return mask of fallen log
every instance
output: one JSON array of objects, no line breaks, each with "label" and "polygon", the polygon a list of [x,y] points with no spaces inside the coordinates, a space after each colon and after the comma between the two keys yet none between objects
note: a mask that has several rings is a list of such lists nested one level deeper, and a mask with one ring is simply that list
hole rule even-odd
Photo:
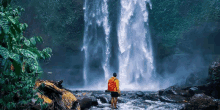
[{"label": "fallen log", "polygon": [[50,108],[47,109],[57,110],[66,109],[80,110],[80,106],[78,102],[76,97],[69,91],[67,89],[63,88],[61,84],[62,84],[63,81],[54,81],[42,80],[38,80],[35,82],[35,86],[34,89],[38,89],[40,91],[37,94],[39,98],[43,99],[45,104],[46,103],[49,104]]}]

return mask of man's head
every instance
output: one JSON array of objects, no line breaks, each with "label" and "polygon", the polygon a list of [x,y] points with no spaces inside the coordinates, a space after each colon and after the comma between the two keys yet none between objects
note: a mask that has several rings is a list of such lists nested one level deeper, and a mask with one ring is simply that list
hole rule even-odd
[{"label": "man's head", "polygon": [[113,76],[116,77],[118,75],[115,73],[113,73]]}]

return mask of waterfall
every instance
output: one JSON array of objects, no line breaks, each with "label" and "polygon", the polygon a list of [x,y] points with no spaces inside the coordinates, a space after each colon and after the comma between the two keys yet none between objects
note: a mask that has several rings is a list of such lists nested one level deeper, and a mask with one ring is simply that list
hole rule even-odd
[{"label": "waterfall", "polygon": [[118,58],[119,56],[119,79],[121,83],[120,86],[123,89],[132,89],[134,86],[134,89],[154,89],[154,84],[149,84],[153,81],[150,79],[152,75],[154,70],[152,48],[150,35],[148,27],[148,12],[146,8],[146,2],[150,3],[150,1],[142,0],[121,0],[121,9],[120,18],[118,22],[118,35],[119,53]]},{"label": "waterfall", "polygon": [[109,76],[108,77],[109,73],[108,66],[109,68],[110,47],[109,38],[110,29],[108,21],[108,9],[107,0],[85,0],[84,9],[84,19],[85,23],[84,36],[83,46],[82,50],[83,50],[85,55],[84,64],[83,77],[84,75],[84,85],[91,85],[91,83],[95,83],[99,82],[100,78],[104,73],[105,81],[106,81]]},{"label": "waterfall", "polygon": [[[153,55],[150,35],[148,27],[148,12],[146,8],[146,3],[150,3],[150,1],[144,0],[120,0],[120,7],[116,15],[117,19],[110,18],[109,9],[114,8],[108,6],[115,6],[109,4],[108,0],[85,0],[84,9],[84,18],[85,22],[84,37],[83,46],[82,50],[85,54],[83,74],[84,78],[84,84],[86,88],[93,86],[93,88],[98,88],[107,89],[107,80],[111,77],[113,72],[117,72],[120,83],[120,87],[122,90],[129,89],[152,89],[157,88],[153,82],[151,77],[154,72]],[[114,65],[118,66],[118,70],[114,68],[112,69]],[[109,20],[115,20],[118,22],[113,22]],[[119,42],[115,45],[115,41]],[[117,12],[113,12],[114,14]],[[115,31],[112,30],[115,29]]]}]

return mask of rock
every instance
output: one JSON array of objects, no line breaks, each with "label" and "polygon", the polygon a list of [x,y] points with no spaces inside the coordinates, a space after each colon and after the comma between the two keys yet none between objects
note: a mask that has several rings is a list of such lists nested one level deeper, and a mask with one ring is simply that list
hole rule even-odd
[{"label": "rock", "polygon": [[81,100],[79,100],[80,107],[82,110],[91,108],[91,107],[93,104],[93,102],[91,98],[84,98]]},{"label": "rock", "polygon": [[190,99],[189,103],[185,105],[186,106],[182,109],[185,110],[195,110],[193,109],[198,110],[218,110],[218,102],[213,99],[215,98],[213,98],[202,93],[203,94],[196,94],[192,97]]},{"label": "rock", "polygon": [[172,87],[169,87],[163,90],[163,91],[164,92],[160,91],[160,95],[162,92],[162,95],[170,94],[174,95],[178,95],[177,94],[176,90],[180,88],[176,88],[175,86],[170,86]]},{"label": "rock", "polygon": [[126,94],[130,95],[134,95],[134,93],[133,92],[129,92]]},{"label": "rock", "polygon": [[105,90],[105,92],[109,93],[110,91],[109,90]]},{"label": "rock", "polygon": [[126,96],[126,94],[121,94],[121,96]]},{"label": "rock", "polygon": [[144,93],[140,91],[136,92],[136,94],[139,98],[140,97],[144,96]]},{"label": "rock", "polygon": [[99,97],[97,97],[98,100],[99,98],[102,103],[106,103],[110,101],[105,97],[101,96]]},{"label": "rock", "polygon": [[[195,94],[190,94],[189,91],[190,87],[185,88],[181,88],[177,86],[172,86],[170,87],[169,87],[163,90],[159,90],[158,93],[160,96],[163,96],[168,94],[173,95],[178,95],[188,98],[186,97],[190,97],[194,95]],[[191,92],[193,93],[192,90]]]},{"label": "rock", "polygon": [[125,98],[121,98],[119,97],[117,101],[119,102],[117,103],[125,103],[127,101],[123,99]]},{"label": "rock", "polygon": [[128,97],[132,99],[136,99],[139,98],[135,95],[132,95],[130,96]]},{"label": "rock", "polygon": [[158,94],[152,94],[146,93],[143,97],[144,100],[148,100],[157,101],[159,100],[159,98]]},{"label": "rock", "polygon": [[159,90],[158,93],[160,95],[162,95],[164,91],[165,90]]},{"label": "rock", "polygon": [[219,68],[220,70],[220,61],[216,61],[218,62],[213,62],[209,67],[209,74],[208,74],[211,82],[215,81],[219,80],[215,78],[220,76],[219,72],[220,74]]},{"label": "rock", "polygon": [[193,96],[195,94],[201,93],[204,92],[197,87],[191,87],[189,90],[190,95]]},{"label": "rock", "polygon": [[160,101],[167,102],[178,103],[185,102],[187,99],[184,97],[179,95],[167,94],[166,95],[160,96]]},{"label": "rock", "polygon": [[85,104],[89,102],[90,104],[91,102],[91,106],[97,106],[98,105],[97,98],[93,96],[88,96],[90,97],[86,96],[81,96],[76,98],[78,99],[80,105],[83,104]]}]

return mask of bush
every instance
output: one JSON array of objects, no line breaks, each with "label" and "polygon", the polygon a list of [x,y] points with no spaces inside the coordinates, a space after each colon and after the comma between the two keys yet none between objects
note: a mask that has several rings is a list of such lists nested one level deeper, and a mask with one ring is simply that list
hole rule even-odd
[{"label": "bush", "polygon": [[48,48],[43,49],[42,51],[38,50],[36,46],[37,42],[43,42],[42,38],[38,36],[28,39],[23,36],[23,33],[28,26],[26,23],[19,23],[19,16],[21,15],[21,11],[25,10],[20,7],[13,9],[10,6],[10,0],[2,0],[0,7],[0,20],[1,18],[0,25],[0,62],[1,66],[0,71],[0,109],[13,109],[21,105],[24,105],[30,102],[32,98],[38,98],[35,96],[36,90],[33,90],[34,85],[36,80],[38,79],[40,74],[42,74],[42,70],[38,62],[41,58],[45,60],[51,57],[52,49]]}]

